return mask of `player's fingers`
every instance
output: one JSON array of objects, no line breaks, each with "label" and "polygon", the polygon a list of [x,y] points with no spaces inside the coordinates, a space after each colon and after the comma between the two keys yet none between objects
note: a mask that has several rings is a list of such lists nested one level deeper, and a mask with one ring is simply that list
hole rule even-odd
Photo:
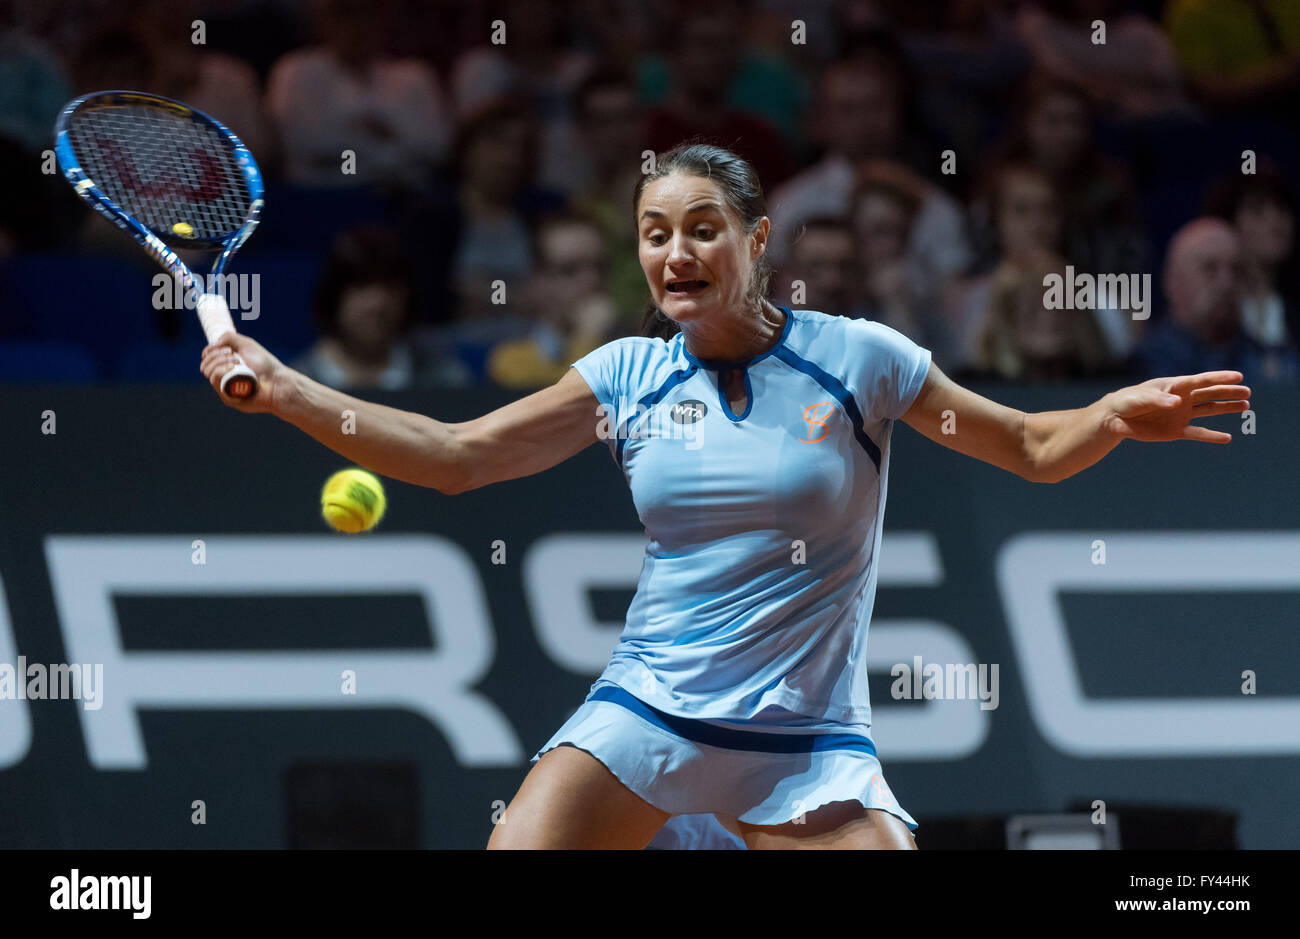
[{"label": "player's fingers", "polygon": [[1215,385],[1227,385],[1240,383],[1244,377],[1240,371],[1221,370],[1221,371],[1204,372],[1192,375],[1177,376],[1171,381],[1170,391],[1175,393],[1184,394],[1194,390],[1209,387]]},{"label": "player's fingers", "polygon": [[1232,413],[1240,413],[1250,408],[1249,401],[1226,401],[1224,402],[1208,402],[1194,406],[1196,413],[1192,416],[1196,418]]},{"label": "player's fingers", "polygon": [[1194,403],[1216,400],[1237,400],[1248,399],[1251,393],[1249,387],[1242,385],[1214,385],[1209,387],[1196,389],[1191,392],[1190,396]]},{"label": "player's fingers", "polygon": [[212,378],[214,374],[219,375],[228,370],[232,362],[231,354],[218,351],[201,358],[200,371],[205,377]]},{"label": "player's fingers", "polygon": [[1197,425],[1188,425],[1182,435],[1184,439],[1206,442],[1225,444],[1231,442],[1231,435],[1223,432],[1214,431]]}]

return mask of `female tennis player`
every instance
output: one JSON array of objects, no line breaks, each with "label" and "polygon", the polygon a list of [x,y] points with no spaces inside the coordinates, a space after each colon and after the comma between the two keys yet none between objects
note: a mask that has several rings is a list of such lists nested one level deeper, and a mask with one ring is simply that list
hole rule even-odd
[{"label": "female tennis player", "polygon": [[[699,144],[678,146],[639,181],[634,199],[640,261],[658,314],[680,330],[670,338],[615,339],[581,359],[556,384],[468,422],[450,424],[346,396],[288,369],[248,336],[230,334],[203,352],[202,371],[215,388],[235,350],[260,378],[257,393],[243,402],[221,398],[236,410],[274,413],[355,463],[387,476],[452,494],[543,471],[602,439],[626,478],[648,538],[640,580],[618,646],[584,703],[543,747],[489,840],[489,848],[642,848],[672,816],[713,814],[751,848],[912,848],[916,823],[887,786],[872,742],[865,650],[877,578],[892,428],[900,419],[931,440],[1035,482],[1059,482],[1096,462],[1123,440],[1230,442],[1230,435],[1190,424],[1191,419],[1243,411],[1251,394],[1234,370],[1161,378],[1111,392],[1084,409],[1029,414],[997,404],[951,382],[930,360],[930,352],[882,324],[775,306],[766,301],[768,217],[753,167],[730,151]],[[354,410],[356,434],[340,433],[340,413]]]}]

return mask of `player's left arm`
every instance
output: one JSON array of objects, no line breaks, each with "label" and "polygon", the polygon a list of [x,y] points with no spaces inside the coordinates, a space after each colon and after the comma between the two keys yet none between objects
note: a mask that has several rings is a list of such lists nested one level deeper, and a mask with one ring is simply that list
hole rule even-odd
[{"label": "player's left arm", "polygon": [[1096,463],[1125,438],[1151,442],[1183,439],[1228,444],[1232,435],[1191,424],[1192,419],[1248,410],[1250,389],[1237,383],[1244,377],[1237,371],[1216,371],[1190,375],[1156,378],[1117,390],[1080,409],[1029,413],[1001,405],[953,382],[932,362],[921,390],[901,420],[938,444],[1005,469],[1033,482],[1056,483]]}]

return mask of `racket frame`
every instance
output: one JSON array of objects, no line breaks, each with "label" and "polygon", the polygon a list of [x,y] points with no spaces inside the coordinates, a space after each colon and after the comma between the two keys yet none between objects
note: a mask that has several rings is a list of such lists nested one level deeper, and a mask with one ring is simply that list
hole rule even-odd
[{"label": "racket frame", "polygon": [[[149,93],[121,90],[93,92],[79,97],[64,106],[55,125],[55,150],[56,160],[66,179],[82,199],[128,234],[161,266],[181,282],[186,293],[192,299],[209,343],[213,344],[234,326],[228,306],[220,293],[209,293],[204,283],[166,242],[164,233],[156,232],[125,211],[117,202],[101,190],[83,169],[73,147],[68,129],[71,118],[78,109],[92,99],[106,99],[104,106],[127,106],[143,104],[174,110],[180,115],[215,128],[231,145],[235,162],[249,190],[250,205],[241,229],[222,237],[192,239],[196,247],[219,247],[220,251],[208,276],[215,281],[221,276],[234,253],[242,246],[257,226],[264,203],[264,185],[261,173],[251,153],[236,134],[215,118],[180,101]],[[256,376],[236,353],[235,365],[223,375],[220,385],[222,393],[238,398],[252,397],[256,390]]]}]

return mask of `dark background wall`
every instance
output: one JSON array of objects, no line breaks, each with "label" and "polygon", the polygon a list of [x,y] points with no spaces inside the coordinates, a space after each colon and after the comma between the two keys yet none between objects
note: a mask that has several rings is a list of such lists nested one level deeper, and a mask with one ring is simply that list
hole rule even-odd
[{"label": "dark background wall", "polygon": [[[0,848],[261,848],[352,843],[471,849],[487,842],[495,802],[512,798],[532,754],[582,700],[594,676],[590,639],[553,637],[570,583],[547,573],[597,558],[584,594],[590,620],[618,624],[636,582],[601,583],[608,536],[642,531],[619,470],[598,446],[543,474],[452,497],[388,480],[389,512],[378,532],[353,538],[328,532],[318,514],[318,487],[344,461],[284,423],[224,410],[205,388],[6,387],[0,417],[0,662],[63,663],[106,642],[105,707],[91,713],[72,701],[0,701],[0,804],[23,809],[0,812]],[[1300,772],[1300,634],[1296,631],[1300,568],[1296,391],[1261,389],[1252,397],[1258,433],[1241,435],[1237,416],[1208,422],[1235,435],[1231,445],[1125,443],[1094,468],[1054,486],[1034,485],[936,446],[904,426],[895,429],[882,574],[871,635],[909,664],[907,621],[924,621],[965,642],[975,661],[1000,665],[1000,707],[980,713],[970,702],[891,702],[887,662],[871,675],[877,737],[890,786],[926,832],[927,819],[1061,809],[1078,802],[1218,807],[1236,814],[1243,848],[1284,848],[1300,844],[1294,782]],[[143,673],[114,662],[118,642],[127,661],[168,667],[165,655],[240,654],[222,687],[231,700],[266,692],[257,662],[283,663],[282,700],[202,706],[140,706],[141,765],[119,766]],[[1059,669],[1075,670],[1087,704],[1127,703],[1120,729],[1130,751],[1079,753],[1050,687],[1029,696]],[[476,416],[511,399],[505,392],[380,395],[378,400],[450,421]],[[1027,598],[1045,581],[1070,581],[1056,594],[1074,664],[1044,661]],[[1029,389],[975,388],[1027,411],[1082,406],[1110,388]],[[906,723],[929,715],[940,752],[946,727],[975,727],[974,744],[932,754]],[[437,653],[475,673],[465,700],[441,705]],[[1133,571],[1128,585],[1088,587],[1094,539],[1107,540],[1107,577]],[[421,586],[384,585],[379,577],[428,556]],[[300,588],[239,590],[249,556],[259,576]],[[1151,567],[1194,572],[1184,586],[1142,582]],[[1042,535],[1077,540],[1078,558],[1062,567]],[[339,662],[354,661],[359,694],[339,695]],[[91,601],[99,577],[119,585],[102,615]],[[1160,752],[1160,740],[1199,737],[1198,752]],[[1243,670],[1257,671],[1258,695],[1241,695]],[[932,550],[926,578],[902,569]],[[206,565],[192,565],[193,540],[206,541]],[[56,412],[57,434],[41,434],[44,411]],[[191,824],[194,800],[206,803],[206,825]],[[435,720],[400,704],[403,699],[426,702]],[[1223,571],[1225,586],[1205,588],[1206,571]],[[320,664],[317,677],[293,671],[291,662]],[[174,696],[191,692],[182,660]],[[501,539],[506,563],[491,563],[495,540]],[[108,724],[126,714],[126,737]]]}]

